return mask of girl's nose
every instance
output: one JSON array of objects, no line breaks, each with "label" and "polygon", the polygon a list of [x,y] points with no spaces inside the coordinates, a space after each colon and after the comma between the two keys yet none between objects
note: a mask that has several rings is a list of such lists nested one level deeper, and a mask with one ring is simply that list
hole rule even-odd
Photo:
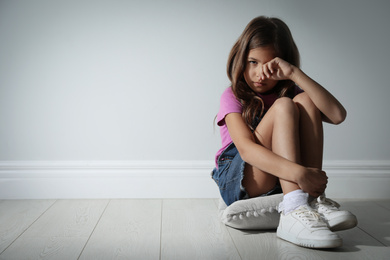
[{"label": "girl's nose", "polygon": [[256,78],[261,79],[262,75],[263,75],[263,71],[261,66],[257,69],[256,70]]}]

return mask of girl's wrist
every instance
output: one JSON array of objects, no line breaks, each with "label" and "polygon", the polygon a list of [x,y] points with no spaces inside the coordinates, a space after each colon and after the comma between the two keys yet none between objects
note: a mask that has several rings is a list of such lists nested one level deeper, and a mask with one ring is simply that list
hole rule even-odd
[{"label": "girl's wrist", "polygon": [[290,78],[290,80],[297,84],[298,85],[299,85],[298,83],[300,79],[301,77],[302,79],[302,76],[303,72],[298,67],[294,66],[293,67],[292,72]]},{"label": "girl's wrist", "polygon": [[295,163],[290,161],[289,160],[287,164],[281,164],[282,168],[278,169],[279,172],[284,174],[281,174],[283,175],[278,177],[280,178],[294,183],[298,183],[303,177],[305,171],[305,167],[297,163]]},{"label": "girl's wrist", "polygon": [[296,166],[292,168],[292,172],[293,180],[294,183],[299,183],[299,182],[302,178],[304,173],[305,167],[298,164],[296,164]]}]

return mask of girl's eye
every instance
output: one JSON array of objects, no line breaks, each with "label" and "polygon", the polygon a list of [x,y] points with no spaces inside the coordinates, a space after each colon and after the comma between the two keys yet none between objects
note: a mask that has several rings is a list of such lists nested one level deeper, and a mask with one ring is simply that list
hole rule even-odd
[{"label": "girl's eye", "polygon": [[249,60],[250,65],[251,64],[256,64],[254,65],[258,64],[258,62],[253,60]]}]

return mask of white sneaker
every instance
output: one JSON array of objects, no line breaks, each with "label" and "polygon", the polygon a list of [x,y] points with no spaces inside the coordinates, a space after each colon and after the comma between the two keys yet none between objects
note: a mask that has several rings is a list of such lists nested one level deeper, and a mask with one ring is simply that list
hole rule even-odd
[{"label": "white sneaker", "polygon": [[328,229],[327,224],[323,221],[318,213],[308,206],[304,205],[286,215],[282,212],[280,215],[280,221],[277,230],[277,236],[280,238],[300,246],[312,248],[334,248],[342,245],[342,240],[339,236]]},{"label": "white sneaker", "polygon": [[335,231],[339,231],[349,229],[355,227],[357,224],[357,219],[355,215],[348,211],[339,210],[340,205],[336,202],[332,200],[327,198],[323,195],[311,202],[310,206],[319,213],[324,220],[327,224],[330,230]]}]

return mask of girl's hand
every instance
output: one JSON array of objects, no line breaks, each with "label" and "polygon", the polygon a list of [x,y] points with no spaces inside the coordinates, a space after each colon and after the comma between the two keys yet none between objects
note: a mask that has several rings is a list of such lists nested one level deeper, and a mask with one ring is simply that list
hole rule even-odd
[{"label": "girl's hand", "polygon": [[262,65],[262,73],[261,77],[263,80],[267,78],[269,79],[278,80],[291,80],[292,76],[293,76],[294,70],[296,67],[280,58],[277,57],[272,60]]},{"label": "girl's hand", "polygon": [[328,180],[327,182],[328,177],[327,177],[325,172],[319,169],[313,168],[304,168],[304,170],[302,174],[298,180],[298,186],[305,192],[314,197],[318,197],[320,195],[324,193],[327,185]]}]

